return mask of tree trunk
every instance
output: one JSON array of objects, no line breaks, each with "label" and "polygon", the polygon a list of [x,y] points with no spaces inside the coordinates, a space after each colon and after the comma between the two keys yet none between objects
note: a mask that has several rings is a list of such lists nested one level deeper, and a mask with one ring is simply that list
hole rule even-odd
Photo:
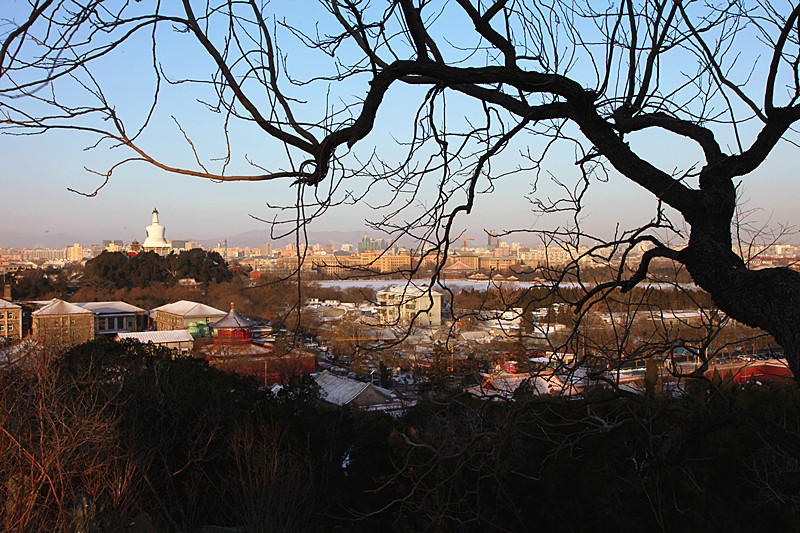
[{"label": "tree trunk", "polygon": [[693,227],[689,245],[681,253],[681,261],[687,268],[698,286],[709,293],[718,307],[730,317],[746,325],[759,328],[771,334],[784,349],[786,358],[796,382],[800,385],[800,273],[788,268],[768,268],[757,270],[748,269],[743,260],[731,250],[729,231],[726,237],[706,228]]}]

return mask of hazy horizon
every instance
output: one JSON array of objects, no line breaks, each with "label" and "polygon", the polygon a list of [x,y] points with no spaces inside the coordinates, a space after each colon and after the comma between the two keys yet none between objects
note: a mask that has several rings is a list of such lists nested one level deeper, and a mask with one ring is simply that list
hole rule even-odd
[{"label": "hazy horizon", "polygon": [[[143,240],[153,207],[159,208],[168,238],[207,241],[257,230],[270,230],[266,221],[295,221],[298,190],[291,180],[220,182],[167,172],[135,159],[135,154],[77,130],[55,130],[39,135],[3,135],[0,145],[0,172],[3,182],[3,229],[0,236],[20,235],[32,245],[50,235],[75,236],[88,243],[104,239]],[[578,156],[571,144],[550,149],[543,172],[521,171],[550,140],[532,135],[520,139],[496,156],[480,185],[471,214],[458,213],[451,236],[484,239],[487,231],[565,229],[579,219],[585,231],[604,238],[651,222],[659,205],[654,196],[612,170],[605,179],[593,180],[579,213],[538,216],[532,211],[532,199],[550,202],[578,191],[582,176],[574,163]],[[296,163],[286,159],[286,147],[246,120],[224,126],[224,117],[209,110],[202,100],[213,100],[215,93],[207,86],[191,84],[164,84],[148,132],[140,137],[141,146],[177,167],[194,168],[202,166],[231,173],[260,173],[264,167],[279,171]],[[796,148],[788,140],[779,144],[765,161],[739,184],[740,206],[749,213],[751,226],[770,229],[798,224],[793,191]],[[334,186],[329,180],[304,190],[303,204],[312,205],[318,194],[332,200],[325,213],[310,224],[309,230],[363,231],[367,221],[380,221],[391,211],[392,192],[385,181],[375,183],[357,173]],[[93,74],[104,89],[104,96],[134,131],[148,115],[152,97],[153,63],[149,46],[139,47],[135,39],[121,48],[125,62],[97,61]],[[356,168],[376,150],[379,164],[391,167],[403,161],[407,150],[403,143],[415,125],[411,111],[423,102],[425,92],[418,87],[388,92],[374,131],[339,160]],[[689,176],[703,164],[703,155],[694,142],[662,132],[625,135],[628,143],[666,173]],[[206,75],[209,68],[202,51],[182,34],[166,28],[159,36],[159,67],[177,79]],[[279,46],[295,79],[314,76],[330,59],[323,53],[307,49],[296,39],[284,34]],[[408,202],[403,221],[422,216],[436,201],[440,176],[432,170],[419,190],[395,198],[392,207]],[[468,128],[469,119],[484,112],[474,103],[452,94],[449,109],[456,109],[449,125],[452,131]],[[293,87],[302,103],[297,105],[305,120],[319,117],[326,107],[325,98],[307,87]],[[53,86],[66,101],[87,99],[86,88],[65,79]],[[18,25],[29,14],[26,2],[12,2],[5,16]],[[308,31],[323,30],[331,21],[294,17],[294,22]],[[359,98],[366,87],[345,83],[332,86],[348,97]],[[299,4],[275,5],[276,15],[295,15]],[[727,134],[719,135],[724,150],[733,150],[737,140]],[[67,189],[91,194],[104,183],[103,172],[116,168],[108,182],[91,198]],[[744,137],[755,132],[753,125],[744,120],[738,130]],[[463,190],[455,188],[449,210],[463,199]],[[506,241],[536,241],[523,233]],[[230,163],[225,159],[227,142],[232,148]],[[116,163],[133,157],[134,161],[115,168]],[[684,225],[682,217],[674,217],[677,229]],[[591,67],[578,62],[576,71]],[[305,217],[314,209],[306,206]],[[372,237],[384,237],[373,230]]]}]

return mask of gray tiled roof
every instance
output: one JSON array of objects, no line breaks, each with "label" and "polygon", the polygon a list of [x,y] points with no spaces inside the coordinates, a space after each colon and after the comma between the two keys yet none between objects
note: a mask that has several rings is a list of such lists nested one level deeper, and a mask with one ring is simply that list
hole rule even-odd
[{"label": "gray tiled roof", "polygon": [[104,302],[76,302],[75,305],[91,311],[96,314],[106,314],[143,313],[144,309],[132,305],[122,301],[108,301]]},{"label": "gray tiled roof", "polygon": [[233,307],[226,316],[220,320],[211,324],[212,327],[220,329],[242,329],[251,327],[257,324],[257,323],[246,318],[239,314]]},{"label": "gray tiled roof", "polygon": [[0,309],[19,309],[22,307],[20,306],[2,299],[0,299]]},{"label": "gray tiled roof", "polygon": [[91,311],[59,299],[52,299],[48,303],[38,310],[33,312],[32,315],[36,316],[61,315],[78,315],[93,314]]},{"label": "gray tiled roof", "polygon": [[131,339],[136,340],[142,343],[146,343],[151,342],[157,344],[163,343],[186,342],[192,342],[193,338],[188,330],[173,330],[169,331],[128,332],[117,334],[117,340]]},{"label": "gray tiled roof", "polygon": [[153,309],[153,311],[160,311],[188,318],[196,317],[203,318],[215,316],[224,316],[225,312],[215,308],[200,303],[183,300],[165,305]]}]

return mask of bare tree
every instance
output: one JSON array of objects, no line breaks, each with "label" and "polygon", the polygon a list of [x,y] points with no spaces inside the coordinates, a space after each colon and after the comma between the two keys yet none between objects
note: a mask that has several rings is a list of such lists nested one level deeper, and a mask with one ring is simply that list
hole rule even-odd
[{"label": "bare tree", "polygon": [[[389,195],[372,224],[396,238],[409,235],[420,241],[421,257],[435,261],[434,282],[458,234],[458,218],[471,212],[481,192],[491,194],[496,183],[518,173],[533,177],[532,205],[539,214],[566,214],[568,222],[547,233],[545,238],[574,247],[589,244],[587,255],[600,260],[622,258],[613,280],[586,287],[585,297],[575,303],[580,311],[615,290],[628,291],[645,279],[654,259],[665,258],[681,264],[730,318],[768,332],[784,347],[793,373],[800,378],[800,273],[784,268],[751,269],[733,247],[732,226],[737,210],[737,191],[781,141],[792,143],[794,123],[800,118],[800,55],[798,37],[800,4],[768,2],[621,1],[598,10],[596,2],[532,3],[512,0],[443,2],[396,0],[374,5],[358,0],[321,0],[317,9],[322,24],[314,28],[305,9],[283,14],[278,7],[253,0],[156,4],[134,2],[32,0],[25,18],[5,24],[0,49],[0,106],[4,131],[24,134],[66,129],[88,133],[131,154],[100,173],[104,184],[121,164],[141,160],[169,172],[225,181],[290,179],[298,191],[289,222],[301,227],[334,205],[363,199],[350,185],[357,176]],[[148,145],[148,133],[161,110],[159,96],[165,87],[188,84],[200,86],[207,109],[221,117],[224,157],[210,163],[196,150],[189,132],[177,125],[196,161],[190,165],[175,163]],[[581,226],[581,216],[590,186],[621,176],[653,195],[656,206],[651,222],[604,239]],[[151,64],[151,104],[134,117],[110,99],[100,72],[121,50],[147,46]],[[380,129],[391,88],[405,86],[419,108],[397,135],[405,155],[393,158],[371,149],[370,133]],[[240,122],[285,147],[285,162],[264,164],[243,154],[253,173],[239,172],[229,134]],[[171,78],[160,61],[175,44],[176,31],[182,47],[198,49],[213,65],[211,71]],[[575,153],[576,180],[557,177],[564,194],[554,200],[535,191],[541,177],[548,177],[548,157],[562,155],[562,147]],[[656,147],[636,148],[653,133],[679,139],[697,153],[697,161],[665,169]],[[310,71],[278,41],[305,45],[308,55],[329,57],[328,66]],[[498,163],[502,153],[518,149],[517,168]],[[649,247],[633,265],[630,252],[642,245]],[[63,93],[68,85],[81,90],[85,98]]]}]

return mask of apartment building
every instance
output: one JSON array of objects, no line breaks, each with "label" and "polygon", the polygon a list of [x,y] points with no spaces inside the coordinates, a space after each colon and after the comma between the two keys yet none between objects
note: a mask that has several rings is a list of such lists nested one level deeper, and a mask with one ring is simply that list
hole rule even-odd
[{"label": "apartment building", "polygon": [[395,285],[377,293],[377,312],[381,324],[387,326],[407,326],[411,324],[413,319],[415,325],[422,326],[439,326],[442,322],[442,294],[424,285],[419,286],[403,285]]},{"label": "apartment building", "polygon": [[22,307],[6,300],[0,299],[0,337],[9,341],[21,340],[22,336]]}]

